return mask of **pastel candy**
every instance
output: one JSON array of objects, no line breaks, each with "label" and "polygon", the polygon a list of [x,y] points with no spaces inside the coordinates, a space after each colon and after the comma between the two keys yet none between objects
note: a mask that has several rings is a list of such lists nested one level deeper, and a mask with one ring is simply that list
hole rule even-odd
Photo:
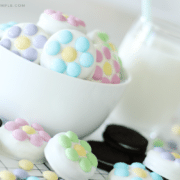
[{"label": "pastel candy", "polygon": [[31,125],[35,130],[40,131],[44,131],[43,127],[37,123],[34,123]]},{"label": "pastel candy", "polygon": [[48,142],[51,138],[49,134],[47,132],[43,131],[40,131],[38,132],[42,139],[46,142]]},{"label": "pastel candy", "polygon": [[161,152],[166,152],[166,150],[160,147],[156,147],[155,146],[154,151]]},{"label": "pastel candy", "polygon": [[27,133],[20,129],[17,129],[13,131],[12,134],[16,140],[21,141],[26,141],[24,140],[28,139],[28,137]]},{"label": "pastel candy", "polygon": [[36,134],[34,134],[30,136],[30,142],[34,145],[38,147],[43,145],[43,139],[40,135]]},{"label": "pastel candy", "polygon": [[129,175],[129,171],[128,170],[123,168],[124,169],[115,169],[114,175],[115,174],[117,176],[124,177],[128,177]]},{"label": "pastel candy", "polygon": [[28,122],[23,119],[19,118],[18,118],[14,121],[20,126],[30,125],[28,123]]},{"label": "pastel candy", "polygon": [[3,180],[16,180],[16,177],[15,176],[12,172],[5,170],[3,171],[1,171],[0,174],[0,178]]},{"label": "pastel candy", "polygon": [[125,163],[123,163],[119,162],[121,163],[116,163],[114,166],[114,168],[117,168],[120,169],[118,168],[123,169],[129,169],[129,166]]},{"label": "pastel candy", "polygon": [[171,153],[167,152],[162,152],[161,155],[162,158],[170,161],[174,161],[175,159],[175,158]]},{"label": "pastel candy", "polygon": [[24,160],[20,160],[19,163],[19,167],[23,169],[24,170],[28,171],[32,169],[33,169],[34,166],[32,162],[28,160],[22,159]]},{"label": "pastel candy", "polygon": [[28,173],[24,170],[22,169],[15,169],[13,172],[13,173],[17,178],[21,179],[25,179],[29,177]]},{"label": "pastel candy", "polygon": [[19,128],[19,125],[12,121],[8,122],[7,122],[4,127],[9,131],[11,131],[15,130]]}]

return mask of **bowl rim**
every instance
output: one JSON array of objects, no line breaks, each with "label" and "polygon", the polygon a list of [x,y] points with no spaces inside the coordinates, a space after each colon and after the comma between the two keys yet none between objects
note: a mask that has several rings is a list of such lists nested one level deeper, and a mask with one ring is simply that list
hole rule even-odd
[{"label": "bowl rim", "polygon": [[31,66],[31,68],[37,67],[42,69],[42,71],[49,71],[47,72],[51,74],[56,73],[59,77],[62,76],[63,76],[70,79],[70,78],[80,82],[84,81],[84,83],[86,83],[94,85],[102,86],[107,87],[105,86],[112,87],[117,87],[124,86],[130,82],[132,78],[131,77],[129,72],[123,67],[123,72],[125,76],[125,80],[124,80],[119,84],[109,84],[101,83],[93,81],[91,81],[84,79],[76,78],[68,76],[67,75],[56,72],[44,67],[39,64],[34,63],[23,58],[24,57],[19,56],[16,54],[7,49],[0,45],[0,59],[1,57],[1,56],[5,56],[1,54],[3,53],[1,52],[6,52],[6,54],[11,54],[11,56],[15,56],[14,57],[13,61],[23,61],[21,62],[28,66]]}]

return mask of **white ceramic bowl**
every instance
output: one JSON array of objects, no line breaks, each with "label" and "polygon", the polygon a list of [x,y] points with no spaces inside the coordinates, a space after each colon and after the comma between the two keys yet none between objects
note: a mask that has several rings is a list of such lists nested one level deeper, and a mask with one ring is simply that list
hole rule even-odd
[{"label": "white ceramic bowl", "polygon": [[110,85],[87,81],[67,76],[50,70],[25,60],[0,46],[0,116],[6,119],[13,120],[18,117],[26,119],[29,123],[36,122],[40,123],[48,133],[52,136],[60,132],[65,132],[69,130],[74,131],[80,138],[85,136],[97,129],[104,121],[115,106],[119,101],[125,89],[130,82],[130,78],[129,78],[120,84],[116,85]]}]

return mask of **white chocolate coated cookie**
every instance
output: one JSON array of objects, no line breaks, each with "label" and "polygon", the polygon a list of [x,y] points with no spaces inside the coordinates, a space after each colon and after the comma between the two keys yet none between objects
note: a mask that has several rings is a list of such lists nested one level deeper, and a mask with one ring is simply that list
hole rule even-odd
[{"label": "white chocolate coated cookie", "polygon": [[70,131],[66,132],[68,133],[60,133],[54,136],[48,143],[44,151],[45,155],[46,158],[52,168],[56,173],[56,174],[64,179],[69,180],[87,180],[91,178],[94,174],[96,170],[98,164],[97,159],[93,153],[91,153],[91,148],[89,144],[85,141],[81,140],[79,140],[76,134]]},{"label": "white chocolate coated cookie", "polygon": [[143,163],[146,167],[153,171],[154,171],[162,176],[167,179],[172,180],[179,180],[180,174],[180,155],[176,153],[169,152],[162,148],[158,147],[157,147],[152,150],[151,150],[147,153],[147,157],[145,159]]},{"label": "white chocolate coated cookie", "polygon": [[7,30],[2,39],[0,42],[0,45],[11,51],[16,54],[30,61],[35,63],[39,63],[41,53],[43,49],[45,44],[49,37],[47,33],[42,29],[36,25],[31,23],[20,23],[22,24],[17,24]]},{"label": "white chocolate coated cookie", "polygon": [[140,163],[134,163],[130,165],[130,166],[125,163],[117,163],[114,165],[114,169],[109,173],[107,180],[163,180],[163,178],[159,175],[153,172],[151,173],[147,170],[146,170],[145,166]]},{"label": "white chocolate coated cookie", "polygon": [[95,69],[96,53],[96,52],[95,48],[93,44],[86,36],[86,35],[76,30],[64,29],[66,30],[63,30],[59,31],[50,37],[45,46],[42,55],[41,54],[40,64],[44,67],[60,73],[65,74],[72,77],[76,77],[82,79],[89,78]]},{"label": "white chocolate coated cookie", "polygon": [[96,68],[94,72],[93,73],[92,80],[95,81],[108,84],[119,84],[120,82],[120,72],[121,68],[119,63],[116,58],[115,54],[111,51],[105,46],[101,44],[95,44],[96,52]]},{"label": "white chocolate coated cookie", "polygon": [[75,16],[63,14],[63,13],[59,11],[55,11],[50,9],[46,9],[40,16],[39,20],[37,24],[39,26],[43,29],[48,33],[51,35],[63,29],[72,29],[80,31],[83,33],[86,33],[86,25],[83,21],[76,17]]},{"label": "white chocolate coated cookie", "polygon": [[30,126],[25,120],[19,118],[14,121],[10,121],[0,128],[0,143],[1,141],[0,148],[0,153],[9,157],[17,160],[26,159],[31,161],[34,163],[43,163],[45,162],[44,149],[51,137],[46,133],[40,125],[36,123],[34,123]]}]

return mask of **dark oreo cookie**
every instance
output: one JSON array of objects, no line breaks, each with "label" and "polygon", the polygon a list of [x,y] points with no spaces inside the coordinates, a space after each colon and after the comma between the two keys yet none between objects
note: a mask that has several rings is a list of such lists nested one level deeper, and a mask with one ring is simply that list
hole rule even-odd
[{"label": "dark oreo cookie", "polygon": [[143,154],[147,151],[146,150],[148,143],[147,139],[142,136],[141,134],[136,131],[123,126],[115,125],[109,125],[106,129],[103,135],[105,142],[110,146],[122,152],[136,154]]}]

